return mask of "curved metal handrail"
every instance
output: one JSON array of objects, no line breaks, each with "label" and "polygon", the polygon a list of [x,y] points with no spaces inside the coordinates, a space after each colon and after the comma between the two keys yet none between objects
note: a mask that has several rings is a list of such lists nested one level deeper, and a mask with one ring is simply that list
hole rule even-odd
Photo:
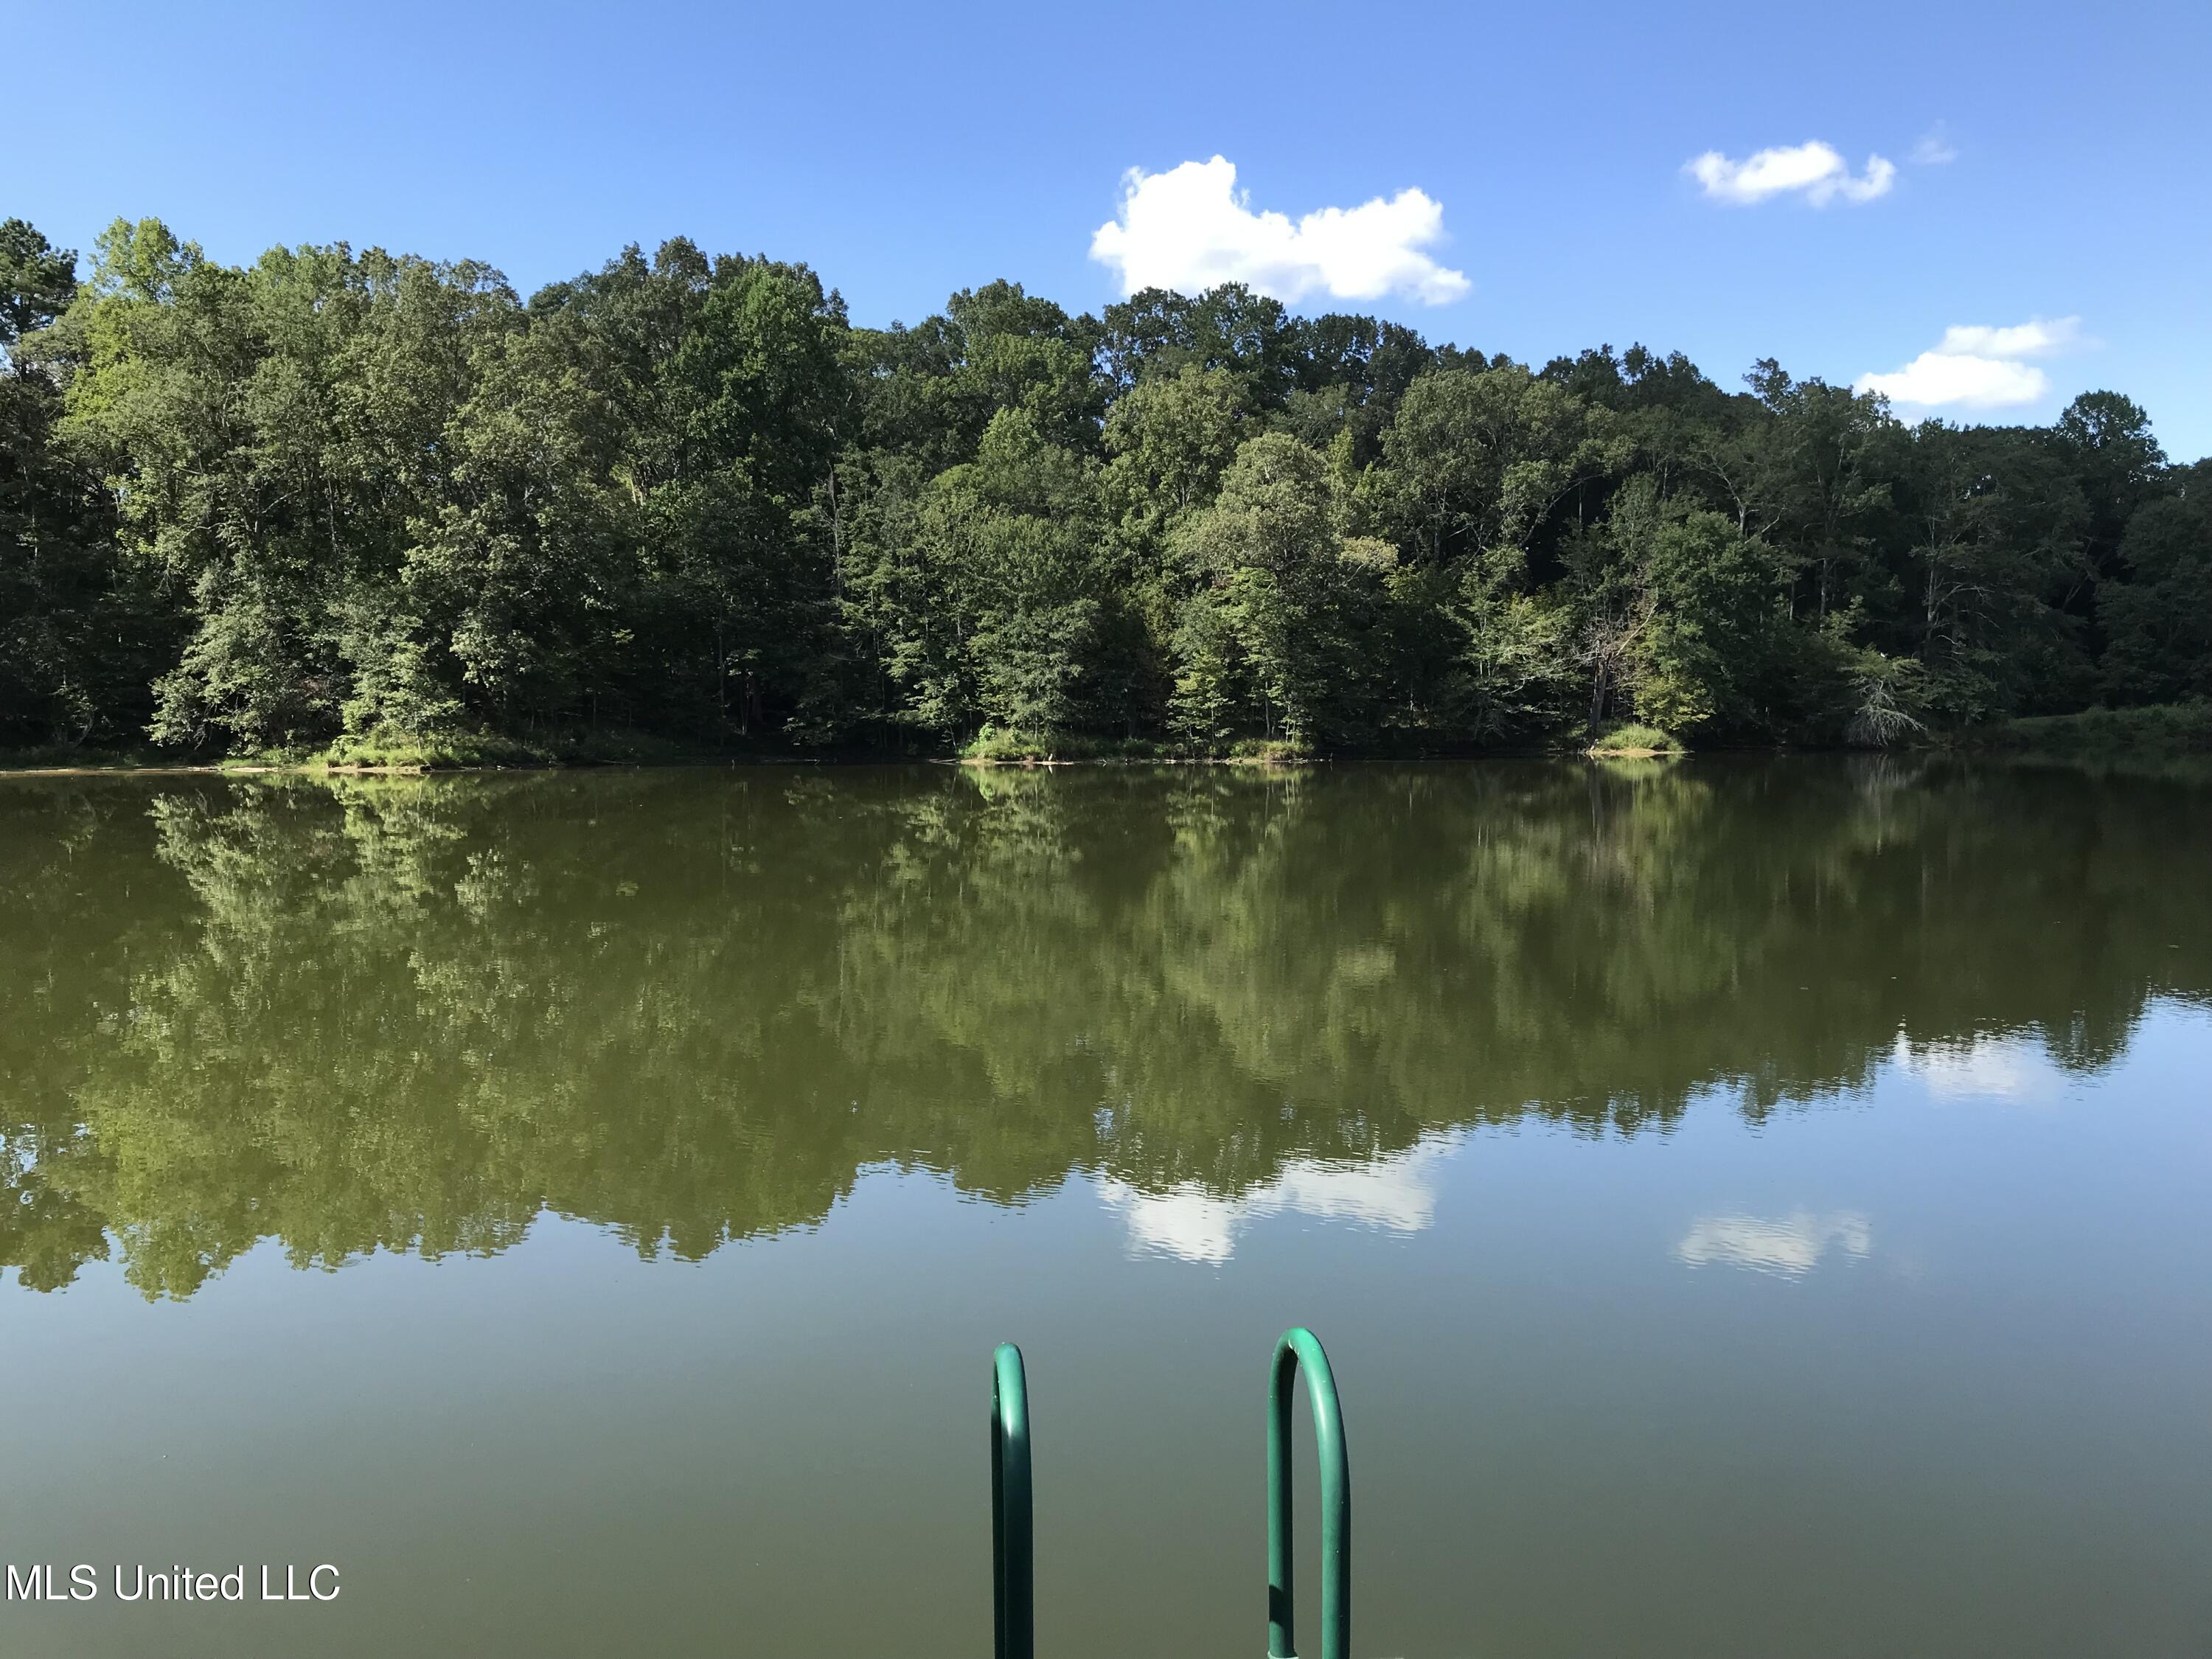
[{"label": "curved metal handrail", "polygon": [[1269,1654],[1272,1659],[1296,1659],[1291,1550],[1294,1535],[1292,1483],[1291,1464],[1292,1382],[1302,1367],[1308,1384],[1320,1465],[1322,1547],[1322,1659],[1349,1659],[1351,1620],[1351,1499],[1347,1449],[1339,1395],[1323,1346],[1310,1330],[1301,1327],[1286,1331],[1278,1342],[1271,1370],[1267,1443]]},{"label": "curved metal handrail", "polygon": [[1034,1659],[1034,1567],[1030,1433],[1024,1368],[1019,1347],[1003,1342],[994,1351],[991,1431],[995,1659]]}]

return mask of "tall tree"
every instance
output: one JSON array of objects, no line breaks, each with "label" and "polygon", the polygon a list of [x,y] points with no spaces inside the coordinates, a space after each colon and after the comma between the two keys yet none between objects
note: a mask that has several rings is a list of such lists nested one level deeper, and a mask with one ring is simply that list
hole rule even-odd
[{"label": "tall tree", "polygon": [[82,743],[95,736],[129,739],[145,719],[148,682],[158,668],[169,634],[160,602],[115,558],[112,501],[95,468],[59,437],[64,411],[58,343],[41,336],[70,306],[76,293],[76,258],[21,219],[0,221],[0,743]]}]

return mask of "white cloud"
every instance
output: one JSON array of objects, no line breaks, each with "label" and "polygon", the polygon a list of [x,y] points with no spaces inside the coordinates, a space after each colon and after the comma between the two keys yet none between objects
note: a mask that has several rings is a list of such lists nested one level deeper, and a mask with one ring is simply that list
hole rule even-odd
[{"label": "white cloud", "polygon": [[2046,355],[2081,343],[2080,318],[2071,316],[2055,319],[2035,319],[2014,326],[1956,325],[1948,328],[1939,344],[1893,373],[1862,374],[1853,389],[1883,394],[1894,403],[1929,408],[1953,405],[1968,409],[1995,409],[2034,403],[2051,390],[2048,375],[2023,359]]},{"label": "white cloud", "polygon": [[1910,158],[1917,166],[1943,165],[1957,160],[1959,152],[1950,141],[1945,123],[1940,122],[1917,141]]},{"label": "white cloud", "polygon": [[1953,405],[1971,409],[1994,409],[2033,403],[2047,394],[2050,380],[2043,371],[2023,362],[1972,355],[1924,352],[1895,373],[1863,374],[1854,389],[1881,393],[1895,403],[1929,408]]},{"label": "white cloud", "polygon": [[1685,171],[1698,180],[1707,197],[1735,204],[1752,205],[1785,193],[1798,192],[1814,207],[1823,206],[1839,197],[1849,203],[1865,203],[1887,193],[1895,180],[1896,165],[1876,154],[1869,156],[1864,173],[1856,177],[1838,151],[1825,142],[1813,141],[1798,146],[1766,149],[1739,162],[1712,150],[1686,162]]},{"label": "white cloud", "polygon": [[1945,354],[1963,354],[1998,357],[2021,357],[2045,355],[2080,343],[2080,317],[2070,316],[2054,319],[2034,319],[2025,324],[2010,326],[1956,325],[1948,328],[1936,350]]},{"label": "white cloud", "polygon": [[1329,207],[1306,215],[1295,223],[1280,212],[1253,212],[1246,192],[1237,191],[1235,165],[1218,155],[1153,174],[1133,168],[1127,175],[1118,216],[1094,233],[1091,257],[1115,269],[1126,295],[1152,286],[1191,293],[1236,281],[1288,303],[1316,293],[1339,299],[1370,301],[1397,292],[1437,305],[1462,297],[1471,288],[1467,277],[1419,251],[1443,240],[1442,206],[1416,188],[1349,209]]},{"label": "white cloud", "polygon": [[1867,1256],[1872,1249],[1870,1223],[1861,1212],[1845,1211],[1820,1216],[1800,1210],[1781,1218],[1766,1218],[1737,1213],[1698,1218],[1674,1251],[1679,1260],[1692,1267],[1722,1264],[1789,1277],[1801,1276],[1816,1267],[1832,1246],[1858,1259]]},{"label": "white cloud", "polygon": [[1219,1264],[1232,1258],[1238,1236],[1255,1219],[1287,1212],[1402,1234],[1419,1233],[1432,1224],[1437,1200],[1435,1165],[1449,1154],[1456,1142],[1442,1137],[1364,1165],[1293,1160],[1273,1182],[1234,1198],[1212,1194],[1195,1183],[1182,1183],[1164,1192],[1146,1193],[1110,1177],[1097,1183],[1101,1200],[1124,1218],[1132,1254],[1158,1254],[1199,1263]]}]

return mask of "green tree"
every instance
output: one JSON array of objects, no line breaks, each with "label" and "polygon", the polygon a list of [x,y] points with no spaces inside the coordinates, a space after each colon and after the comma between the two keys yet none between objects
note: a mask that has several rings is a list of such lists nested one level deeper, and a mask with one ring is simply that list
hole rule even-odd
[{"label": "green tree", "polygon": [[927,632],[895,646],[895,671],[908,687],[913,718],[946,735],[963,735],[984,720],[1025,733],[1050,734],[1082,727],[1098,714],[1097,681],[1108,597],[1097,461],[1052,442],[1033,412],[1018,408],[994,415],[973,462],[950,469],[932,483],[920,508],[915,544],[929,599],[921,620]]},{"label": "green tree", "polygon": [[76,296],[76,259],[22,220],[0,222],[0,742],[81,744],[97,734],[111,738],[135,737],[146,717],[149,681],[172,634],[160,597],[118,561],[113,541],[113,501],[95,467],[62,439],[64,348],[49,331]]},{"label": "green tree", "polygon": [[1377,728],[1382,690],[1389,676],[1386,580],[1397,561],[1387,544],[1343,536],[1326,459],[1285,433],[1252,438],[1240,447],[1212,506],[1192,520],[1182,538],[1184,557],[1206,584],[1185,605],[1176,638],[1176,721],[1186,736],[1209,744],[1243,734],[1282,738],[1294,744],[1338,745],[1371,737]]},{"label": "green tree", "polygon": [[1398,538],[1410,557],[1439,566],[1505,549],[1525,553],[1578,488],[1626,459],[1625,439],[1609,414],[1516,366],[1474,371],[1449,368],[1423,375],[1408,388],[1382,442],[1382,460],[1367,476],[1362,495],[1376,523]]},{"label": "green tree", "polygon": [[[1891,502],[1888,481],[1880,475],[1881,445],[1892,425],[1879,398],[1812,380],[1796,382],[1771,359],[1760,361],[1747,378],[1771,422],[1767,432],[1748,455],[1735,459],[1748,494],[1739,514],[1739,526],[1747,530],[1755,514],[1768,541],[1790,557],[1808,591],[1796,597],[1792,609],[1819,619],[1850,605]],[[1708,454],[1719,459],[1721,449],[1709,446]]]},{"label": "green tree", "polygon": [[1910,623],[1901,617],[1897,643],[1923,667],[1927,704],[1946,724],[1960,725],[2011,713],[2027,697],[2036,672],[2080,679],[2085,667],[2060,605],[2086,528],[2081,494],[2057,448],[2016,428],[1949,427],[1931,420],[1912,432],[1897,471],[1894,492],[1909,526],[1904,559],[1893,562]]},{"label": "green tree", "polygon": [[1212,501],[1224,472],[1253,422],[1246,387],[1230,370],[1187,364],[1174,376],[1157,375],[1132,387],[1115,402],[1103,428],[1103,443],[1110,461],[1103,483],[1109,507],[1135,562],[1128,574],[1139,581],[1157,574],[1173,530]]},{"label": "green tree", "polygon": [[2103,665],[2105,688],[2115,702],[2143,703],[2212,696],[2212,461],[2181,470],[2176,492],[2139,506],[2131,514],[2117,553],[2130,578],[2103,588],[2100,614],[2109,639]]},{"label": "green tree", "polygon": [[218,737],[247,747],[311,740],[336,732],[349,710],[447,707],[406,579],[413,532],[441,503],[449,462],[445,434],[472,377],[470,336],[507,323],[514,299],[492,271],[331,248],[274,249],[249,270],[221,266],[154,221],[116,224],[102,237],[92,280],[64,323],[78,363],[69,386],[70,429],[116,480],[125,542],[143,567],[184,593],[191,629],[176,664],[155,683],[155,738],[194,745]]}]

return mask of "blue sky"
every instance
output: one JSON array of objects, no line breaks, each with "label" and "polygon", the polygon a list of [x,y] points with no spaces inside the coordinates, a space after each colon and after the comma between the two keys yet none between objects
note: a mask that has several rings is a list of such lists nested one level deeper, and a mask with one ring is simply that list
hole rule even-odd
[{"label": "blue sky", "polygon": [[[525,289],[666,236],[810,262],[845,294],[856,321],[915,320],[958,289],[1004,275],[1079,309],[1119,298],[1121,269],[1091,254],[1101,226],[1132,273],[1248,269],[1312,308],[1377,310],[1442,339],[1535,361],[1601,342],[1683,349],[1726,385],[1759,356],[1838,382],[1916,368],[1891,389],[1951,400],[1905,410],[1966,419],[2045,420],[2076,391],[2109,386],[2144,403],[2177,459],[2212,453],[2211,5],[1526,6],[713,7],[707,4],[46,7],[9,9],[11,178],[0,207],[82,248],[114,216],[157,215],[221,258],[243,261],[272,242],[337,240],[493,262]],[[1305,215],[1384,206],[1298,233]],[[1157,177],[1130,204],[1129,169]]]}]

